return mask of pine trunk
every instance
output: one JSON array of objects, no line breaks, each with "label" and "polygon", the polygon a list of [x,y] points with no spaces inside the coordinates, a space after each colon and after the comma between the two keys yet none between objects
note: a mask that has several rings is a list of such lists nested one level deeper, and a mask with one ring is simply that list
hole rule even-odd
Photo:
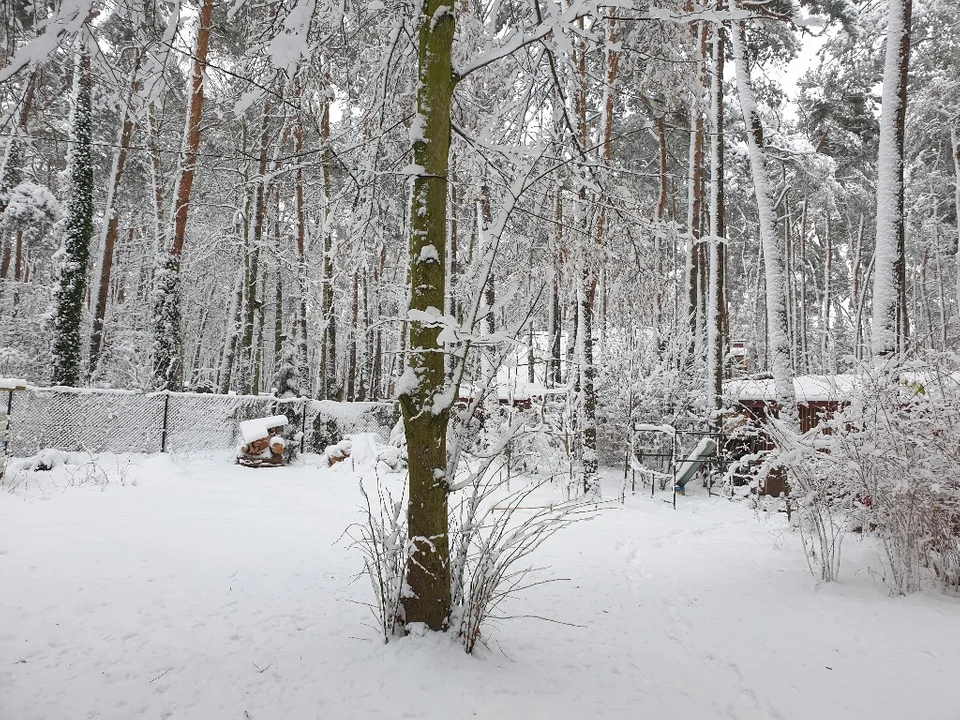
[{"label": "pine trunk", "polygon": [[339,399],[340,393],[336,389],[337,367],[337,328],[334,310],[334,257],[333,238],[329,222],[330,214],[331,190],[330,165],[331,160],[330,145],[330,111],[329,104],[324,104],[321,117],[321,134],[324,150],[322,164],[323,188],[324,195],[321,219],[321,229],[323,240],[323,268],[321,310],[324,325],[321,350],[321,398],[326,399]]},{"label": "pine trunk", "polygon": [[783,418],[796,425],[797,411],[788,337],[787,310],[785,291],[784,254],[776,234],[776,219],[770,191],[770,180],[765,156],[763,130],[747,63],[743,21],[733,22],[731,30],[732,47],[739,95],[746,126],[746,134],[757,203],[764,271],[767,325],[767,341],[769,345],[769,361],[774,380],[776,398]]},{"label": "pine trunk", "polygon": [[119,143],[114,157],[107,195],[105,210],[105,215],[108,219],[104,227],[102,242],[102,252],[99,283],[96,298],[90,343],[87,377],[92,378],[96,371],[103,341],[104,325],[116,244],[119,227],[119,214],[116,209],[116,196],[121,184],[134,128],[134,118],[130,108],[134,95],[140,84],[138,78],[141,54],[137,53],[131,74],[131,83],[128,96],[123,107],[123,120],[121,124]]},{"label": "pine trunk", "polygon": [[889,0],[878,160],[875,269],[873,286],[872,348],[875,358],[888,358],[904,351],[908,333],[905,299],[904,214],[904,145],[908,71],[909,67],[912,0]]},{"label": "pine trunk", "polygon": [[[713,27],[713,42],[710,113],[711,117],[710,170],[710,218],[707,308],[707,385],[708,409],[712,411],[720,410],[722,403],[723,355],[723,312],[724,300],[721,281],[723,273],[721,252],[724,246],[723,147],[723,66],[724,56],[722,23],[715,23]],[[723,2],[717,2],[718,11],[723,10]]]},{"label": "pine trunk", "polygon": [[170,249],[160,261],[155,279],[156,285],[154,364],[154,382],[158,389],[177,389],[182,383],[181,285],[180,276],[181,262],[187,227],[190,201],[200,146],[204,96],[204,80],[213,16],[214,0],[202,0],[192,74],[191,93],[188,104],[182,164],[177,186],[174,213],[173,241]]},{"label": "pine trunk", "polygon": [[957,267],[955,309],[956,307],[958,328],[960,330],[960,114],[953,122],[951,130],[952,151],[954,159],[955,179],[955,212],[957,225],[958,241],[958,249],[956,255],[956,261]]}]

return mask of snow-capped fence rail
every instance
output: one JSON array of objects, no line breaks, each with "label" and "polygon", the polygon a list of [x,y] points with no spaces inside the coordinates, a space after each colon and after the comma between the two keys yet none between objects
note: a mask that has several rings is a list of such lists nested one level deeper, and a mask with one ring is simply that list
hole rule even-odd
[{"label": "snow-capped fence rail", "polygon": [[373,433],[386,441],[399,416],[396,404],[388,402],[343,403],[302,398],[281,399],[271,396],[223,395],[164,391],[149,393],[121,390],[29,387],[8,391],[7,404],[10,420],[9,455],[30,456],[44,448],[92,452],[191,453],[230,449],[237,446],[239,422],[254,417],[285,413],[291,421],[291,432],[299,435],[301,450],[320,452],[349,434]]}]

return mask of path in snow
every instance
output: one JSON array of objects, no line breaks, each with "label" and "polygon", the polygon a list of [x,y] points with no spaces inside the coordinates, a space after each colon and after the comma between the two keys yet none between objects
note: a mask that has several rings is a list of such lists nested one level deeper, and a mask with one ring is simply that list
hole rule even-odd
[{"label": "path in snow", "polygon": [[957,720],[956,676],[960,668],[960,601],[930,593],[892,599],[867,566],[880,567],[874,549],[855,539],[848,540],[841,583],[817,589],[781,516],[758,518],[742,504],[695,495],[680,499],[677,512],[658,499],[637,496],[555,536],[535,559],[549,575],[570,580],[538,586],[510,603],[509,613],[542,615],[568,625],[529,618],[506,621],[490,631],[488,647],[471,659],[445,637],[406,639],[383,646],[362,603],[370,598],[367,579],[354,580],[361,561],[341,534],[358,516],[357,477],[345,463],[328,470],[309,465],[253,470],[211,460],[193,461],[157,456],[134,459],[124,474],[126,485],[67,487],[63,473],[0,494],[0,720],[131,720],[135,718],[271,720],[309,718],[487,718],[818,719],[922,717],[926,720]]}]

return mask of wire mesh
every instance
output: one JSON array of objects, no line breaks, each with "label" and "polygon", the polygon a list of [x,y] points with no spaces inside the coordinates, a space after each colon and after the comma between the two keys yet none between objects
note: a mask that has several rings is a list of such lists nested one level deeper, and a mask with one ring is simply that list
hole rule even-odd
[{"label": "wire mesh", "polygon": [[10,454],[18,456],[30,456],[45,447],[71,451],[157,452],[161,450],[163,395],[118,391],[96,391],[66,388],[46,389],[33,388],[12,392],[10,419]]},{"label": "wire mesh", "polygon": [[236,448],[239,443],[239,422],[253,418],[285,413],[291,423],[291,437],[304,431],[304,450],[318,452],[352,434],[372,433],[385,443],[399,416],[397,404],[389,402],[344,403],[301,398],[281,399],[271,396],[229,395],[165,392],[145,393],[127,391],[62,388],[31,388],[15,391],[3,400],[10,402],[8,453],[25,458],[47,448],[69,451],[150,453],[163,451],[188,454]]}]

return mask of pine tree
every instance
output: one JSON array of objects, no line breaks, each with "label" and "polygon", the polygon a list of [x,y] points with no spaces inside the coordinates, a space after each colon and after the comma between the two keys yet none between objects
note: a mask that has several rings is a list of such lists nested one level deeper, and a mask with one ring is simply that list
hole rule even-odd
[{"label": "pine tree", "polygon": [[68,159],[69,196],[65,230],[63,257],[55,300],[55,313],[53,323],[53,383],[57,385],[77,386],[80,380],[81,348],[80,332],[82,321],[87,268],[93,231],[93,173],[91,151],[91,90],[92,80],[89,54],[83,49],[75,57],[72,116],[70,124],[71,140]]},{"label": "pine tree", "polygon": [[301,380],[297,360],[298,340],[291,341],[287,338],[282,339],[282,354],[278,359],[274,381],[277,396],[281,398],[294,398],[301,396]]},{"label": "pine tree", "polygon": [[[782,416],[792,423],[797,421],[797,408],[788,335],[789,330],[786,297],[786,280],[784,250],[780,245],[776,233],[776,217],[765,147],[763,126],[747,61],[744,22],[738,21],[731,26],[732,49],[739,97],[744,119],[749,156],[758,214],[760,239],[763,252],[770,362],[775,385],[776,397]],[[739,4],[734,2],[733,7],[739,10]]]},{"label": "pine tree", "polygon": [[181,300],[180,266],[186,234],[191,194],[196,170],[202,127],[204,96],[204,78],[213,20],[213,0],[204,0],[201,7],[187,113],[183,150],[183,159],[177,186],[174,210],[173,240],[171,249],[158,257],[155,273],[153,373],[156,387],[170,390],[179,388],[182,373]]},{"label": "pine tree", "polygon": [[873,294],[873,352],[876,357],[888,357],[904,350],[908,333],[906,306],[904,195],[904,146],[908,71],[909,67],[912,0],[890,0],[889,4],[883,84],[883,93],[878,158],[876,243]]}]

